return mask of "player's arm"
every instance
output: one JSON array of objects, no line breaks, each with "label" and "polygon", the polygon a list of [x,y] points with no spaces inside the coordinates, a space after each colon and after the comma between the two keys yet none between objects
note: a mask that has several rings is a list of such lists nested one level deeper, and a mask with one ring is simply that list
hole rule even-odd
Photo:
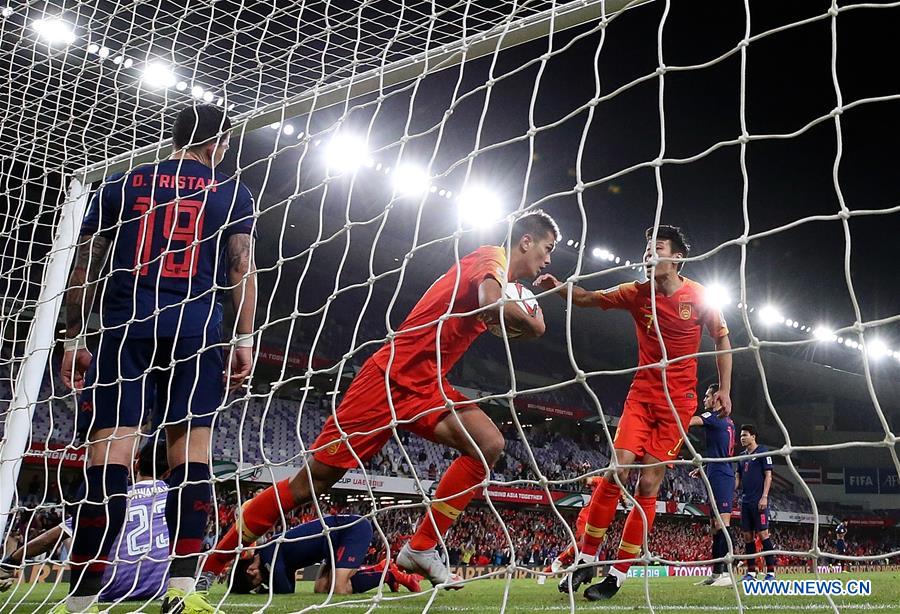
[{"label": "player's arm", "polygon": [[600,306],[595,297],[595,292],[589,291],[579,286],[573,284],[570,289],[569,285],[559,281],[552,274],[543,274],[535,280],[534,285],[544,290],[556,290],[556,294],[566,300],[571,293],[573,304],[579,307],[595,307]]},{"label": "player's arm", "polygon": [[[546,329],[542,310],[538,309],[535,315],[531,316],[517,304],[507,304],[502,313],[506,325],[517,330],[525,331],[523,336],[533,338],[542,336]],[[493,277],[487,277],[479,284],[478,289],[479,306],[487,308],[484,313],[484,317],[489,321],[498,321],[501,315],[501,306],[499,302],[502,297],[502,288],[499,281]]]},{"label": "player's arm", "polygon": [[252,358],[252,335],[255,329],[255,313],[257,289],[256,269],[253,254],[253,243],[251,234],[240,233],[231,235],[228,240],[227,251],[228,280],[231,288],[231,295],[236,317],[236,331],[238,339],[238,346],[233,348],[229,373],[229,389],[233,390],[240,386],[250,373]]},{"label": "player's arm", "polygon": [[714,398],[718,407],[722,408],[724,416],[730,415],[732,408],[732,404],[730,396],[730,391],[732,375],[732,359],[730,339],[728,333],[715,339],[715,348],[717,352],[722,352],[716,355],[716,362],[719,379],[719,389],[715,394]]},{"label": "player's arm", "polygon": [[65,351],[61,366],[61,377],[66,387],[79,389],[83,388],[85,373],[90,364],[92,356],[85,346],[83,336],[92,309],[99,278],[107,259],[111,243],[109,239],[99,234],[81,236],[76,253],[74,266],[68,281],[68,289],[65,297],[66,317],[66,334]]},{"label": "player's arm", "polygon": [[772,482],[772,473],[773,469],[771,465],[771,457],[765,457],[763,468],[764,478],[762,494],[759,503],[759,509],[764,509],[768,504],[768,496]]},{"label": "player's arm", "polygon": [[10,556],[3,560],[3,565],[22,565],[24,560],[33,558],[40,555],[52,552],[58,545],[63,537],[63,529],[61,525],[58,525],[46,531],[24,545],[15,550]]},{"label": "player's arm", "polygon": [[701,426],[704,424],[703,419],[701,416],[695,415],[696,416],[692,416],[689,423],[689,427],[692,427]]}]

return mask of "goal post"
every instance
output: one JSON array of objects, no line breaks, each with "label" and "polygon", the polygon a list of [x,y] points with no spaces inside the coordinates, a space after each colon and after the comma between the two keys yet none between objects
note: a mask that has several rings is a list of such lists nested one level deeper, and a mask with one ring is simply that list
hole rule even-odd
[{"label": "goal post", "polygon": [[90,193],[90,185],[82,184],[78,179],[71,179],[62,207],[42,280],[41,289],[25,345],[24,358],[17,373],[14,392],[6,418],[5,434],[0,441],[0,537],[5,535],[23,456],[29,444],[32,419],[55,339],[58,317]]}]

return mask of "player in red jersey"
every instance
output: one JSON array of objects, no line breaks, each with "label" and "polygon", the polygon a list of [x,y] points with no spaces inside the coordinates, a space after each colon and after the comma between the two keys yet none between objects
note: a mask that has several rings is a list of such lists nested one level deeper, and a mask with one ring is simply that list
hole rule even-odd
[{"label": "player in red jersey", "polygon": [[[464,509],[504,448],[504,437],[487,415],[446,382],[446,375],[472,342],[503,314],[506,326],[523,333],[525,337],[540,337],[546,328],[539,309],[531,315],[516,305],[507,305],[501,312],[500,301],[508,281],[534,279],[549,262],[560,233],[554,219],[540,211],[522,215],[512,227],[510,248],[485,245],[458,261],[426,291],[390,341],[366,361],[311,449],[313,457],[292,479],[279,482],[245,504],[240,517],[241,544],[251,544],[291,510],[328,491],[349,469],[364,466],[393,435],[392,425],[456,449],[461,453],[441,478],[432,503],[417,531],[397,556],[397,563],[408,571],[422,574],[437,586],[450,580],[450,571],[435,549],[438,541]],[[239,538],[234,527],[221,540],[203,568],[205,581],[220,574],[234,557]]]},{"label": "player in red jersey", "polygon": [[[679,228],[661,225],[654,236],[653,227],[646,231],[647,245],[644,260],[650,281],[625,283],[611,289],[594,292],[572,285],[572,304],[577,306],[628,310],[634,318],[639,349],[639,367],[627,397],[613,443],[618,466],[638,463],[655,466],[642,468],[635,494],[637,503],[626,519],[617,559],[635,558],[641,551],[644,533],[644,515],[647,520],[647,534],[651,531],[656,511],[656,498],[666,470],[665,462],[677,456],[696,404],[697,358],[680,358],[698,352],[704,326],[715,341],[716,357],[720,387],[714,398],[715,406],[730,409],[731,359],[728,331],[720,311],[707,305],[703,286],[680,275],[681,259],[687,257],[689,248]],[[580,567],[563,579],[559,586],[561,592],[574,591],[594,577],[597,551],[615,514],[620,489],[610,471],[593,492],[578,561]],[[609,599],[617,592],[626,576],[631,563],[615,563],[602,583],[588,588],[584,596],[590,600]],[[556,288],[562,297],[568,297],[569,288],[551,275],[542,275],[535,284],[547,290]],[[663,340],[667,362],[664,381],[662,368],[656,366],[663,358],[658,334]],[[616,472],[622,484],[628,479],[629,468],[618,468]],[[655,319],[651,306],[653,285],[655,288]],[[675,410],[670,406],[666,390]]]}]

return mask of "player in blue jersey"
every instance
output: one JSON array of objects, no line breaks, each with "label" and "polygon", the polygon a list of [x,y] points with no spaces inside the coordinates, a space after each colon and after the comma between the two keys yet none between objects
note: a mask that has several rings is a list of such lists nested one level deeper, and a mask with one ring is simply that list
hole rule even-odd
[{"label": "player in blue jersey", "polygon": [[[146,600],[159,598],[166,590],[169,536],[165,518],[165,504],[168,487],[166,483],[153,477],[164,474],[167,470],[165,448],[151,442],[144,445],[134,465],[134,481],[128,490],[127,520],[113,548],[115,565],[105,567],[99,601],[114,602],[125,600]],[[0,563],[0,593],[12,586],[15,569],[20,567],[25,560],[54,552],[62,541],[70,538],[72,534],[73,517],[67,513],[64,522],[36,537],[15,551]]]},{"label": "player in blue jersey", "polygon": [[[761,541],[763,550],[768,551],[774,550],[768,527],[770,514],[768,503],[768,497],[772,481],[773,462],[771,456],[764,455],[738,460],[735,489],[743,488],[741,503],[741,524],[746,554],[751,556],[747,561],[748,569],[747,574],[743,577],[744,581],[756,579],[756,557],[752,556],[757,552],[754,539],[757,535]],[[753,424],[743,424],[740,428],[740,441],[744,449],[739,456],[759,455],[768,452],[768,448],[757,443],[757,430]],[[765,555],[766,569],[765,580],[775,580],[775,554]]]},{"label": "player in blue jersey", "polygon": [[[288,530],[257,549],[248,551],[236,564],[230,576],[231,592],[241,594],[255,592],[279,594],[294,594],[296,572],[312,565],[322,564],[314,585],[314,593],[329,593],[332,589],[335,594],[361,593],[375,588],[384,581],[395,592],[400,584],[415,592],[419,592],[419,576],[402,572],[393,564],[385,573],[380,566],[362,566],[373,535],[372,527],[368,520],[358,515],[334,515],[310,521]],[[332,548],[322,530],[322,522],[331,529],[329,533]]]},{"label": "player in blue jersey", "polygon": [[[846,554],[846,539],[847,527],[849,523],[848,519],[844,519],[835,527],[835,538],[834,545],[837,554],[844,555]],[[836,563],[841,567],[842,571],[846,571],[845,562],[843,559],[836,559]]]},{"label": "player in blue jersey", "polygon": [[[90,389],[94,412],[88,433],[89,467],[86,471],[86,495],[74,527],[70,595],[58,611],[78,612],[95,611],[107,557],[125,520],[128,465],[139,425],[149,420],[165,429],[171,472],[165,513],[171,537],[170,581],[162,612],[213,612],[205,596],[194,591],[198,560],[212,502],[209,464],[210,425],[227,389],[239,387],[250,372],[256,285],[252,256],[254,205],[248,188],[216,170],[228,149],[231,124],[223,110],[208,104],[182,109],[172,127],[173,151],[169,159],[108,177],[94,195],[82,226],[81,237],[65,300],[67,331],[61,375],[67,386]],[[103,335],[92,335],[86,330],[100,276],[112,255],[98,311]],[[224,334],[220,289],[229,290],[236,314],[234,330]],[[99,337],[96,358],[86,348],[86,339]],[[225,363],[222,346],[230,345],[230,359]]]},{"label": "player in blue jersey", "polygon": [[[712,490],[711,521],[713,541],[712,546],[712,559],[723,557],[729,552],[725,533],[729,527],[735,488],[734,465],[730,462],[714,462],[706,464],[705,469]],[[718,382],[709,386],[703,399],[704,413],[691,417],[690,426],[703,426],[706,436],[706,458],[727,458],[734,455],[735,433],[735,425],[730,416],[730,409],[724,408],[716,409],[715,396],[719,389]],[[730,586],[732,581],[724,562],[718,562],[713,564],[713,574],[699,583],[697,585]],[[699,478],[699,468],[691,473],[692,477]],[[722,524],[715,516],[714,509],[718,509]]]}]

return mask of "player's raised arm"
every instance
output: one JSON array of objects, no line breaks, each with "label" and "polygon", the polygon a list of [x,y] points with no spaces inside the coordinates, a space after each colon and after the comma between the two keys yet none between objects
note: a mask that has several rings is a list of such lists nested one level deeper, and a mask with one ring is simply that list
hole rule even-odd
[{"label": "player's raised arm", "polygon": [[[532,316],[515,303],[507,303],[502,313],[507,327],[524,331],[522,337],[529,338],[534,338],[542,336],[546,329],[543,313],[539,307]],[[502,296],[502,289],[500,284],[493,276],[482,281],[478,290],[479,306],[492,306],[484,312],[486,321],[500,322],[501,307],[498,302]]]},{"label": "player's raised arm", "polygon": [[[602,309],[630,309],[635,295],[635,287],[633,283],[626,283],[609,289],[596,291],[591,291],[573,284],[571,287],[572,303],[579,307],[598,307]],[[555,290],[558,295],[565,300],[568,296],[570,291],[568,285],[558,280],[551,274],[543,274],[535,280],[534,285],[544,290]]]},{"label": "player's raised arm", "polygon": [[229,389],[233,390],[241,385],[250,372],[252,360],[252,335],[254,331],[254,324],[257,288],[253,250],[253,240],[250,234],[239,233],[229,237],[227,247],[228,269],[228,278],[236,317],[237,345],[233,348],[229,376]]}]

